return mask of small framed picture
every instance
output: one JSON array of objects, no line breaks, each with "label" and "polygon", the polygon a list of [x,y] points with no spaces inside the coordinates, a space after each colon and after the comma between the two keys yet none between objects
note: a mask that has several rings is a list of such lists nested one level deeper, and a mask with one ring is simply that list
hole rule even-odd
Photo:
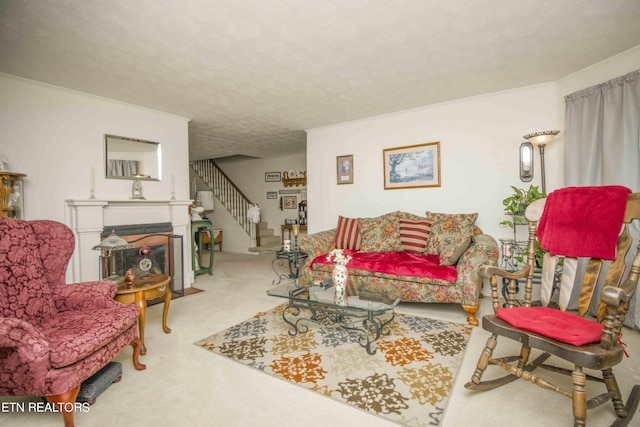
[{"label": "small framed picture", "polygon": [[277,199],[278,197],[278,192],[276,191],[269,191],[267,192],[266,193],[266,199]]},{"label": "small framed picture", "polygon": [[297,209],[297,200],[296,196],[283,196],[283,201],[284,209]]},{"label": "small framed picture", "polygon": [[281,172],[266,172],[265,175],[265,182],[280,182],[281,180]]},{"label": "small framed picture", "polygon": [[424,144],[386,149],[383,150],[384,189],[401,189],[425,187],[441,187],[440,160],[440,142],[433,142]]},{"label": "small framed picture", "polygon": [[343,156],[337,156],[337,184],[353,184],[353,155],[345,155]]}]

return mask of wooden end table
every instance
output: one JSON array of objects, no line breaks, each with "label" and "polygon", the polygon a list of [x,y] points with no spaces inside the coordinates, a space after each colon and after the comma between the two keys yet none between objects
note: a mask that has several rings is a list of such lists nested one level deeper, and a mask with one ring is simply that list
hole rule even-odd
[{"label": "wooden end table", "polygon": [[169,334],[172,330],[167,327],[167,316],[171,299],[171,292],[169,285],[171,278],[163,274],[154,274],[147,278],[137,279],[131,284],[125,283],[118,286],[118,290],[115,297],[115,300],[124,304],[128,304],[135,303],[139,309],[139,316],[138,323],[141,346],[140,354],[146,354],[146,348],[144,342],[144,337],[147,301],[155,299],[164,296],[164,304],[162,322],[162,326],[165,333]]}]

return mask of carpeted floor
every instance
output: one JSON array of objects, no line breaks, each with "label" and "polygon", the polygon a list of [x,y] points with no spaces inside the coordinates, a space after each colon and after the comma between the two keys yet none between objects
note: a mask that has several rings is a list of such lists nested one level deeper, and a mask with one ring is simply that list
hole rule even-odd
[{"label": "carpeted floor", "polygon": [[438,426],[443,418],[444,411],[469,339],[471,328],[461,324],[415,316],[398,314],[389,326],[389,334],[375,343],[376,353],[370,356],[358,342],[358,335],[334,325],[312,323],[307,333],[290,336],[290,328],[281,317],[286,304],[256,315],[250,319],[196,342],[198,346],[264,372],[401,425],[414,426]]}]

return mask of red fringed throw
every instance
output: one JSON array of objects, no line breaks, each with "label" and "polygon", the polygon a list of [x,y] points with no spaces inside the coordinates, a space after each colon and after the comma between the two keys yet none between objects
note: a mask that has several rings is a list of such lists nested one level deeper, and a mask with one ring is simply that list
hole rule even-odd
[{"label": "red fringed throw", "polygon": [[543,213],[538,226],[537,233],[542,248],[548,250],[551,255],[562,255],[572,257],[591,257],[611,260],[615,259],[616,243],[623,222],[625,209],[630,189],[622,186],[594,186],[590,187],[569,187],[554,191],[548,196]]}]

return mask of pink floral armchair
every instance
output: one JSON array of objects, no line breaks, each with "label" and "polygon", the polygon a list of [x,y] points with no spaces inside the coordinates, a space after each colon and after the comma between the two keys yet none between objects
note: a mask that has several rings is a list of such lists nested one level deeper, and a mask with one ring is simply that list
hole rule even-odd
[{"label": "pink floral armchair", "polygon": [[117,287],[114,282],[96,281],[69,285],[65,283],[65,272],[75,244],[71,230],[63,224],[47,220],[25,221],[0,217],[0,395],[22,395],[45,396],[49,402],[60,405],[66,426],[73,426],[73,412],[64,409],[72,408],[82,382],[101,369],[129,344],[133,345],[133,362],[137,370],[145,369],[145,365],[139,363],[140,344],[136,328],[138,309],[134,304],[124,305],[113,300]]}]

